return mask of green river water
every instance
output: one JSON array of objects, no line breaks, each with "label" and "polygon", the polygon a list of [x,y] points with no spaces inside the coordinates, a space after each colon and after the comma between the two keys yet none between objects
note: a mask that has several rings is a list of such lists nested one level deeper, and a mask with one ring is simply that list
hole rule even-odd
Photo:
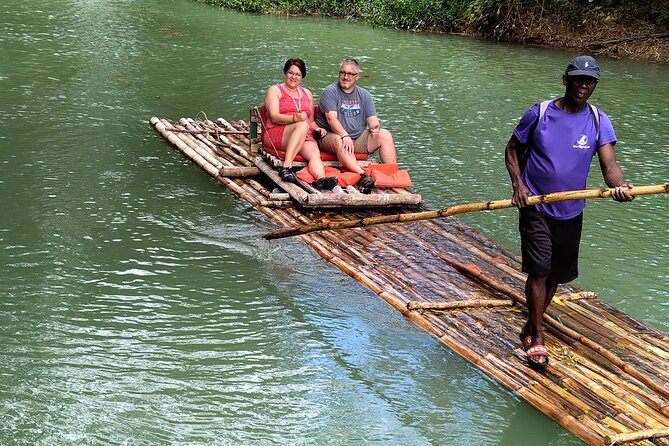
[{"label": "green river water", "polygon": [[[210,118],[247,119],[249,105],[261,102],[267,86],[282,79],[281,66],[288,57],[304,57],[309,69],[304,85],[316,93],[334,79],[341,58],[356,57],[363,63],[360,84],[372,90],[383,124],[395,134],[402,166],[411,172],[415,188],[431,207],[509,197],[510,186],[503,162],[503,148],[521,113],[535,102],[562,94],[561,75],[572,53],[489,43],[455,36],[410,34],[332,19],[258,16],[227,11],[184,0],[4,0],[0,10],[0,445],[579,445],[581,441],[491,379],[390,308],[381,299],[313,253],[297,239],[266,242],[260,234],[278,227],[220,186],[158,136],[147,122],[152,115],[174,119],[204,113]],[[606,199],[588,202],[578,285],[633,316],[665,330],[669,329],[669,261],[668,196],[651,196],[624,205]],[[640,186],[667,182],[669,67],[602,59],[603,78],[592,99],[611,116],[619,137],[618,158],[629,179]],[[510,249],[518,251],[515,210],[503,210],[457,217]],[[604,185],[595,163],[589,186]]]}]

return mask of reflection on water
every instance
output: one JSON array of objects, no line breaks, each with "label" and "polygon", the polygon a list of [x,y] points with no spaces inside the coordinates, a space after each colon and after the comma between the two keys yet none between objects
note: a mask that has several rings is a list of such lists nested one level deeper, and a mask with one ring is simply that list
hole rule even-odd
[{"label": "reflection on water", "polygon": [[[502,149],[519,116],[533,103],[562,93],[561,73],[571,54],[514,47],[449,36],[421,35],[374,29],[340,20],[243,15],[182,0],[163,2],[50,0],[38,8],[28,2],[11,0],[0,5],[0,48],[2,52],[0,117],[1,261],[0,341],[3,346],[0,388],[0,444],[276,444],[525,445],[529,428],[538,445],[576,445],[580,442],[396,313],[373,294],[320,259],[297,240],[267,243],[259,235],[274,226],[194,167],[153,132],[147,121],[152,114],[175,119],[204,111],[209,117],[246,118],[248,106],[260,102],[267,85],[281,80],[283,60],[298,54],[308,62],[306,85],[316,93],[334,78],[340,59],[353,55],[363,63],[361,83],[374,93],[382,121],[397,137],[402,165],[411,171],[417,189],[433,207],[507,197],[510,189],[503,163]],[[625,311],[662,327],[669,326],[666,197],[641,197],[630,206],[604,201],[588,203],[580,283]],[[630,179],[639,185],[666,182],[666,94],[668,78],[664,67],[603,60],[604,75],[593,100],[612,117],[620,138],[619,157]],[[462,220],[517,251],[516,214],[510,210],[460,216]],[[602,184],[596,164],[590,185]]]}]

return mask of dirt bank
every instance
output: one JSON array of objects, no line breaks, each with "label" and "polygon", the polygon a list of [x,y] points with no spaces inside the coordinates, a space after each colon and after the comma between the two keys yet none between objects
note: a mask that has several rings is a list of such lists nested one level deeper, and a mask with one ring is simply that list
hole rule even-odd
[{"label": "dirt bank", "polygon": [[508,33],[503,38],[512,42],[564,49],[600,56],[664,64],[669,64],[669,32],[653,33],[645,22],[635,22],[627,16],[619,16],[614,13],[603,17],[594,15],[583,20],[582,24],[578,26],[567,23],[557,15],[537,17],[533,15],[513,18],[510,24]]}]

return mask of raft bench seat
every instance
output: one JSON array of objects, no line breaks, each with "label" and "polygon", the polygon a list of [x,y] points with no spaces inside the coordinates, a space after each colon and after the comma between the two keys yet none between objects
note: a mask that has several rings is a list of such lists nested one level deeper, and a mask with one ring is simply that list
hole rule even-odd
[{"label": "raft bench seat", "polygon": [[[301,206],[308,208],[350,208],[361,207],[365,208],[386,207],[396,207],[419,206],[423,200],[419,194],[414,194],[403,188],[374,188],[371,194],[336,194],[330,191],[320,191],[303,181],[298,179],[298,185],[281,180],[278,171],[283,164],[283,159],[285,152],[263,146],[261,135],[267,117],[263,105],[250,107],[250,147],[251,153],[255,154],[254,164],[276,184],[284,190]],[[334,155],[327,153],[321,152],[321,158],[326,166],[338,168],[342,167]],[[360,154],[358,161],[363,168],[370,165],[367,154]],[[306,160],[298,155],[292,164],[296,166],[307,166]]]},{"label": "raft bench seat", "polygon": [[[286,151],[278,150],[272,147],[268,147],[263,144],[261,136],[263,129],[263,123],[268,120],[264,105],[250,107],[250,114],[250,148],[252,152],[259,154],[271,165],[278,168],[282,167]],[[325,152],[320,153],[324,165],[342,168],[342,166],[335,155]],[[369,165],[368,154],[360,153],[355,155],[361,167],[366,167]],[[302,156],[298,154],[293,161],[293,166],[306,166],[308,163]]]}]

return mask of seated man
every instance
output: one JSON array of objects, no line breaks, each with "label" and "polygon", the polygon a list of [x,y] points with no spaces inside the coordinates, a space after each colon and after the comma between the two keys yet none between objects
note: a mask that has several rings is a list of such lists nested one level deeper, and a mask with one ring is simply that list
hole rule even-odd
[{"label": "seated man", "polygon": [[356,85],[359,74],[359,65],[355,59],[346,59],[340,64],[339,81],[326,86],[320,97],[316,123],[318,127],[315,132],[320,131],[320,149],[325,152],[335,154],[345,170],[361,174],[357,189],[364,193],[370,193],[374,185],[374,179],[361,168],[356,159],[355,153],[372,153],[379,149],[381,163],[398,164],[393,137],[389,131],[381,127],[371,95],[367,90]]}]

